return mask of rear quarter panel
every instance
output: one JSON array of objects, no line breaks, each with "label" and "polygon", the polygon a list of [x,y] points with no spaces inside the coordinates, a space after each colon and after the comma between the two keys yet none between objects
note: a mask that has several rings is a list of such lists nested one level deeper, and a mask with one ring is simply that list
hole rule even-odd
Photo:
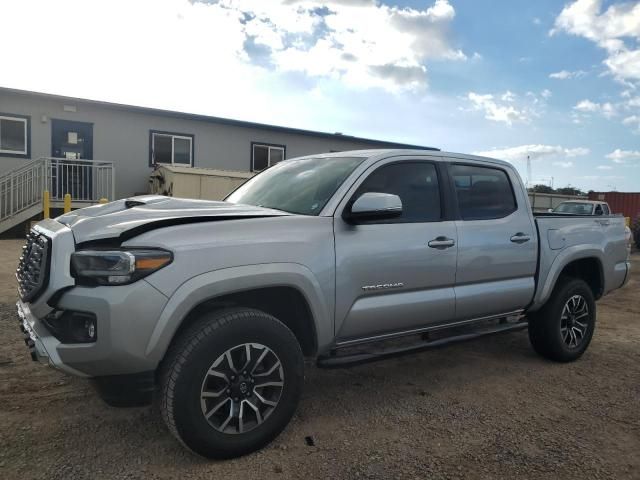
[{"label": "rear quarter panel", "polygon": [[540,254],[536,295],[529,310],[537,310],[547,301],[563,269],[571,262],[585,258],[596,258],[601,265],[604,284],[603,295],[623,285],[627,272],[627,261],[628,253],[625,242],[624,218],[619,216],[580,217],[538,216],[536,222],[540,239]]}]

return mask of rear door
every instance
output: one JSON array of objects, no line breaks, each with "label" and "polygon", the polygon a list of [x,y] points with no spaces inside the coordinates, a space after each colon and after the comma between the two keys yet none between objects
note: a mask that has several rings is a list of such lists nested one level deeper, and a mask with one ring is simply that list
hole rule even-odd
[{"label": "rear door", "polygon": [[456,319],[462,320],[506,313],[522,309],[531,301],[535,290],[535,276],[537,261],[537,235],[528,200],[521,185],[521,181],[513,169],[500,166],[492,166],[485,163],[451,163],[448,168],[452,186],[456,198],[458,246],[455,293],[456,297]]},{"label": "rear door", "polygon": [[[445,205],[443,187],[446,183],[446,171],[441,171],[437,163],[428,160],[395,158],[384,160],[369,168],[350,190],[337,209],[334,220],[336,260],[336,328],[338,343],[345,343],[423,327],[452,320],[455,315],[454,285],[457,247],[455,222],[450,218]],[[403,205],[402,217],[351,224],[343,220],[342,211],[364,192],[392,193],[399,196]]]}]

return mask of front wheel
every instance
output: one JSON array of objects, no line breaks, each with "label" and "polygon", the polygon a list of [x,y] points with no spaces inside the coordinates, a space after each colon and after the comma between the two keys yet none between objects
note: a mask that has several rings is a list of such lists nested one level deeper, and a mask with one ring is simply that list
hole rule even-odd
[{"label": "front wheel", "polygon": [[584,280],[568,278],[559,280],[558,284],[546,304],[540,310],[529,315],[529,337],[534,350],[542,356],[555,361],[567,362],[576,360],[585,352],[591,341],[595,329],[596,317],[596,308],[593,293],[588,284]]},{"label": "front wheel", "polygon": [[303,357],[298,341],[290,330],[275,318],[263,312],[251,309],[232,309],[207,314],[178,338],[168,353],[163,366],[161,408],[163,417],[171,432],[188,448],[208,458],[227,458],[236,457],[258,449],[270,442],[285,428],[295,411],[300,397],[303,380]]}]

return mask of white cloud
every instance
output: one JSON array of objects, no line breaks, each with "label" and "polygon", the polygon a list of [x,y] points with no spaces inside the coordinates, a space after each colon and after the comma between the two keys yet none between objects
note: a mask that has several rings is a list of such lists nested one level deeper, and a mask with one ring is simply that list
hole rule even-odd
[{"label": "white cloud", "polygon": [[586,72],[582,70],[573,71],[561,70],[562,71],[551,73],[548,78],[555,79],[564,80],[583,77],[582,76],[586,75]]},{"label": "white cloud", "polygon": [[596,169],[601,170],[612,170],[613,167],[609,165],[598,165],[596,168]]},{"label": "white cloud", "polygon": [[557,162],[553,162],[552,165],[557,167],[564,168],[569,168],[573,166],[575,164],[571,161],[555,161]]},{"label": "white cloud", "polygon": [[617,111],[615,106],[611,103],[610,102],[606,102],[602,104],[601,105],[601,109],[602,113],[605,118],[611,118],[617,115]]},{"label": "white cloud", "polygon": [[599,103],[593,102],[590,100],[586,99],[577,103],[573,108],[578,111],[582,113],[598,113],[602,114],[605,118],[610,119],[618,114],[617,107],[613,104],[609,102]]},{"label": "white cloud", "polygon": [[[492,157],[509,161],[513,161],[526,160],[528,156],[532,160],[550,157],[575,157],[588,155],[590,150],[584,147],[568,148],[560,146],[545,145],[539,144],[531,144],[505,148],[499,148],[475,153],[478,155]],[[565,162],[555,162],[562,163],[562,168],[568,168],[574,164],[569,161]]]},{"label": "white cloud", "polygon": [[588,39],[607,51],[607,57],[604,62],[610,73],[619,81],[636,83],[640,81],[640,46],[638,42],[640,38],[640,2],[630,2],[610,5],[603,13],[602,8],[602,0],[577,0],[563,8],[556,20],[554,28],[550,32],[551,36],[561,31]]},{"label": "white cloud", "polygon": [[631,116],[624,118],[622,122],[624,125],[629,126],[633,128],[634,133],[640,134],[640,115],[631,115]]},{"label": "white cloud", "polygon": [[540,95],[545,99],[547,99],[551,97],[552,96],[552,92],[548,89],[545,89],[541,91]]},{"label": "white cloud", "polygon": [[390,6],[374,1],[281,0],[266,2],[262,0],[220,0],[219,4],[245,18],[244,25],[237,25],[246,32],[253,48],[245,52],[249,61],[259,59],[278,71],[303,73],[312,77],[322,77],[338,79],[354,87],[381,87],[392,91],[421,88],[427,85],[427,62],[433,59],[466,60],[467,56],[449,43],[447,28],[456,14],[448,0],[436,0],[430,7],[422,9]]},{"label": "white cloud", "polygon": [[512,92],[508,91],[499,96],[500,100],[491,94],[479,94],[475,92],[468,92],[467,97],[471,104],[471,110],[483,112],[486,119],[511,125],[516,122],[528,122],[530,117],[534,112],[530,111],[525,107],[514,106],[513,103],[517,97]]},{"label": "white cloud", "polygon": [[600,105],[601,104],[595,103],[587,99],[581,101],[573,107],[574,109],[579,111],[582,112],[596,112],[600,110]]},{"label": "white cloud", "polygon": [[631,161],[640,160],[640,151],[625,150],[617,149],[612,152],[606,155],[606,158],[610,159],[615,163],[623,164]]},{"label": "white cloud", "polygon": [[512,92],[508,90],[503,94],[500,96],[501,100],[507,102],[511,102],[515,101],[516,95]]},{"label": "white cloud", "polygon": [[[254,95],[270,86],[268,74],[303,73],[307,83],[336,80],[358,90],[376,87],[393,92],[426,88],[428,62],[435,60],[465,61],[466,55],[452,44],[449,31],[455,10],[448,0],[431,0],[416,8],[389,6],[375,0],[167,0],[111,0],[107,2],[89,2],[81,0],[17,0],[0,2],[2,38],[21,38],[20,49],[2,49],[2,64],[11,67],[2,69],[3,85],[81,96],[99,86],[110,94],[105,99],[113,99],[113,92],[138,90],[136,98],[147,97],[156,102],[170,90],[178,89],[183,92],[198,92],[201,101],[215,92],[224,92],[222,102],[239,97],[229,92],[251,89]],[[82,59],[82,77],[75,80],[66,75],[47,76],[46,82],[38,72],[60,70],[60,51]],[[60,34],[60,25],[73,25],[73,38],[82,38],[69,50],[68,37]],[[25,25],[29,25],[29,35],[25,35]],[[118,100],[129,101],[124,94]]]}]

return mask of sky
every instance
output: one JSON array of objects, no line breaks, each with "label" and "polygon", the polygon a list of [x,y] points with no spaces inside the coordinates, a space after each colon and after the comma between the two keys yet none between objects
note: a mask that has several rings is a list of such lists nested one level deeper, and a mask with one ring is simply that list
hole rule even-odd
[{"label": "sky", "polygon": [[[449,151],[481,154],[513,162],[526,182],[597,190],[640,191],[640,1],[592,0],[335,0],[1,0],[0,86],[202,114],[430,146]],[[531,158],[532,176],[527,178],[526,157]]]}]

